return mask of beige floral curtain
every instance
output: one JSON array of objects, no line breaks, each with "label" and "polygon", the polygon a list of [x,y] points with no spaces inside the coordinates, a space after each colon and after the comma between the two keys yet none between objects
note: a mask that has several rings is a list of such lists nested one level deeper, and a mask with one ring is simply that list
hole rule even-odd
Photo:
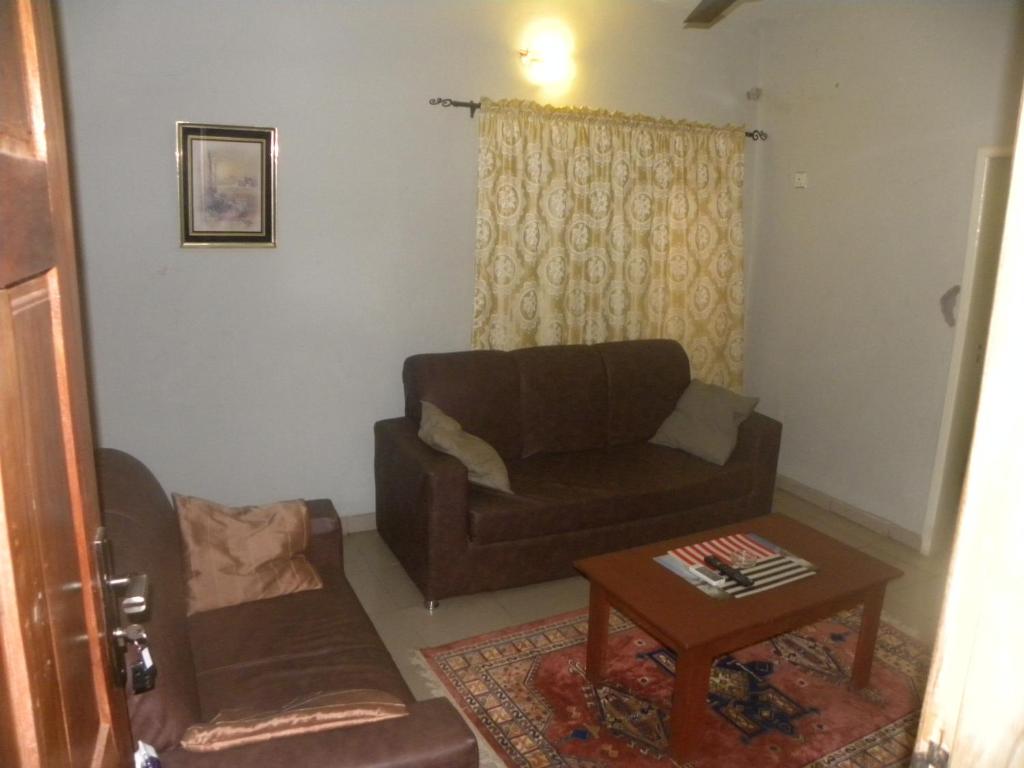
[{"label": "beige floral curtain", "polygon": [[480,130],[473,344],[474,348],[511,349],[530,346],[647,338],[674,338],[687,349],[695,377],[738,390],[742,382],[743,320],[743,268],[741,211],[745,136],[742,128],[711,126],[575,108],[557,108],[520,101],[483,101]]}]

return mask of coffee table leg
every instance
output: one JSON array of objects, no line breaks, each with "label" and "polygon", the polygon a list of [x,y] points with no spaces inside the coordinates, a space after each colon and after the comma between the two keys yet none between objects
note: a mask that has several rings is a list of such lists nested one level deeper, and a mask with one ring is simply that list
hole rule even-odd
[{"label": "coffee table leg", "polygon": [[864,603],[861,624],[851,674],[851,684],[853,688],[862,688],[868,686],[873,659],[875,644],[880,623],[880,619],[885,590],[884,584],[871,590],[867,593]]},{"label": "coffee table leg", "polygon": [[609,626],[609,618],[610,608],[605,590],[597,584],[591,583],[590,588],[590,603],[588,623],[587,655],[586,660],[586,672],[588,679],[592,682],[599,682],[604,676]]},{"label": "coffee table leg", "polygon": [[670,753],[675,762],[680,765],[694,758],[700,741],[708,691],[712,658],[696,653],[689,653],[677,655],[676,674],[670,721]]}]

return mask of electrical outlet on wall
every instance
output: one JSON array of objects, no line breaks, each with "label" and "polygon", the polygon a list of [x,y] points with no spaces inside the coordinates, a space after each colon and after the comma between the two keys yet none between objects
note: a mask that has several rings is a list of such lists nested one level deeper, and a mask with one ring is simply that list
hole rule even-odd
[{"label": "electrical outlet on wall", "polygon": [[793,188],[804,189],[808,187],[808,176],[807,172],[802,171],[793,173]]}]

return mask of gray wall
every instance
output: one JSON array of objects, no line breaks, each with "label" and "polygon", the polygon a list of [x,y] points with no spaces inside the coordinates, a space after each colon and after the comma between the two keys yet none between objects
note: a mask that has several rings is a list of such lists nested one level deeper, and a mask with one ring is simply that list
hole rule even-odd
[{"label": "gray wall", "polygon": [[[167,488],[234,504],[300,496],[331,496],[343,515],[372,512],[372,422],[402,413],[401,363],[410,353],[468,348],[472,306],[476,125],[465,112],[427,106],[428,97],[538,97],[519,74],[517,35],[528,22],[555,10],[576,32],[578,76],[561,102],[719,123],[751,121],[754,107],[744,96],[757,77],[757,36],[749,24],[736,23],[708,32],[681,29],[686,8],[650,0],[584,0],[556,3],[460,1],[252,0],[65,0],[58,7],[62,28],[100,442],[130,451],[148,463]],[[280,130],[279,246],[272,250],[180,250],[174,155],[175,120],[275,126]]]},{"label": "gray wall", "polygon": [[[755,197],[758,203],[748,317],[747,389],[762,396],[761,408],[785,422],[780,473],[916,533],[921,531],[934,461],[954,333],[942,320],[937,299],[961,278],[967,244],[976,155],[981,146],[1011,144],[1021,90],[1024,40],[1023,5],[1009,0],[930,0],[926,2],[765,0],[759,76],[764,90],[758,117],[773,137],[758,158]],[[794,189],[791,175],[799,170],[809,173],[809,188]]]}]

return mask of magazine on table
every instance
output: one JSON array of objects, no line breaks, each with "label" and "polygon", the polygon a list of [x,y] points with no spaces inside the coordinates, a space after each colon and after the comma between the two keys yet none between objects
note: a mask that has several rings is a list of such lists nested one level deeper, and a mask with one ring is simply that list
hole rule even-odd
[{"label": "magazine on table", "polygon": [[674,549],[653,559],[660,564],[710,596],[721,599],[748,597],[814,575],[817,569],[814,565],[756,534],[746,533],[725,536]]}]

